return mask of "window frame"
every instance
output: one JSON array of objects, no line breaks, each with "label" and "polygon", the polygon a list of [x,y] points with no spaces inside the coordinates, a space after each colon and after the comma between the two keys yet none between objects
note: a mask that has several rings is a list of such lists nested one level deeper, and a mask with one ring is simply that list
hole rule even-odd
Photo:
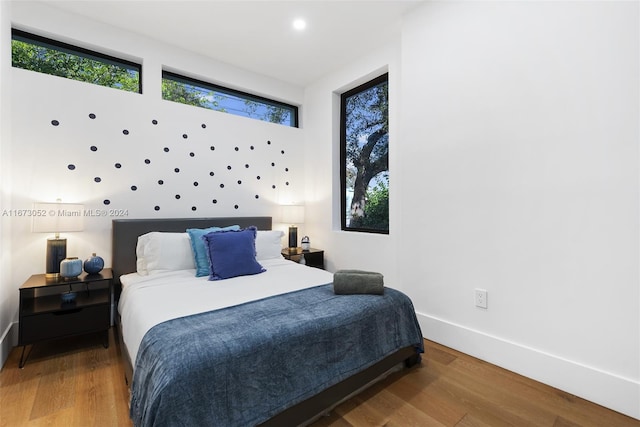
[{"label": "window frame", "polygon": [[[339,119],[340,127],[340,195],[340,206],[341,230],[352,232],[364,232],[368,233],[389,235],[389,228],[385,230],[369,228],[347,226],[347,209],[351,207],[347,207],[347,185],[346,181],[347,177],[347,152],[346,129],[346,100],[352,96],[365,91],[386,81],[388,88],[389,82],[389,73],[386,72],[381,75],[365,82],[347,91],[340,94],[340,115]],[[390,218],[390,209],[387,213]],[[389,172],[389,168],[387,168],[387,173]],[[389,106],[387,104],[387,111]]]},{"label": "window frame", "polygon": [[[132,69],[138,72],[138,91],[129,91],[111,86],[107,86],[53,74],[43,73],[44,74],[65,78],[72,80],[125,91],[126,92],[142,94],[142,90],[143,86],[142,81],[142,65],[135,62],[99,52],[57,40],[35,34],[22,30],[16,28],[12,28],[12,32],[11,41],[16,40],[73,55],[82,57],[107,64],[120,66],[127,69]],[[12,67],[22,69],[29,71],[34,71],[25,68],[13,66],[12,60]]]},{"label": "window frame", "polygon": [[[252,101],[287,109],[291,111],[291,124],[277,123],[243,115],[229,112],[226,113],[243,117],[266,122],[294,128],[299,128],[299,107],[289,104],[239,90],[226,87],[199,79],[190,77],[163,69],[162,72],[162,80],[171,80],[175,82],[198,87],[207,90],[237,97]],[[168,99],[163,97],[164,101],[179,102]],[[210,109],[213,111],[218,111],[220,110]]]}]

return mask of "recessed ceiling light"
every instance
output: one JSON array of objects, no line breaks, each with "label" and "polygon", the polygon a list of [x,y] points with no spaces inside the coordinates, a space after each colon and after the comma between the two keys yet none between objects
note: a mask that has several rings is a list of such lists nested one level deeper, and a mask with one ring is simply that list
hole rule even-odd
[{"label": "recessed ceiling light", "polygon": [[298,18],[293,21],[293,28],[299,31],[301,31],[305,29],[307,24],[305,20],[301,18]]}]

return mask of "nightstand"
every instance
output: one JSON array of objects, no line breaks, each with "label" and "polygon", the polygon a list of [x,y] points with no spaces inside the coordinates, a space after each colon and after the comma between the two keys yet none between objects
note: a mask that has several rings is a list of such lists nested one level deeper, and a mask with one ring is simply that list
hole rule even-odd
[{"label": "nightstand", "polygon": [[[109,343],[108,336],[110,325],[112,297],[113,291],[113,278],[111,269],[105,268],[100,273],[91,275],[84,273],[74,279],[57,278],[53,279],[47,278],[44,274],[32,275],[19,289],[20,294],[19,305],[19,339],[18,344],[23,347],[19,367],[22,368],[26,362],[25,352],[26,346],[43,341],[96,332],[104,331],[104,347],[108,348]],[[69,293],[75,294],[71,301],[63,301],[63,296],[70,297]]]},{"label": "nightstand", "polygon": [[304,254],[305,264],[308,266],[324,269],[324,251],[312,248],[308,250],[303,250],[299,247],[294,251],[287,248],[282,249],[281,253],[285,259],[300,263],[299,262]]}]

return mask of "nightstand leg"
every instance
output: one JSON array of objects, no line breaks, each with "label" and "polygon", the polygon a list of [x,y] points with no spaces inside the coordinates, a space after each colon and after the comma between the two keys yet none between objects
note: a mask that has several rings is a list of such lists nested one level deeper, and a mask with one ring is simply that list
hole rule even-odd
[{"label": "nightstand leg", "polygon": [[27,345],[23,346],[21,356],[19,363],[19,368],[22,369],[23,369],[26,362],[31,352],[31,348],[25,357],[25,352]]}]

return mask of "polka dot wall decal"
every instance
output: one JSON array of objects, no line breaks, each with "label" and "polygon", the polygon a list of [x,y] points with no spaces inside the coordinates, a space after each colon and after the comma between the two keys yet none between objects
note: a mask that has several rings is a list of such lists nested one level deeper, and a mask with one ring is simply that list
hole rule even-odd
[{"label": "polka dot wall decal", "polygon": [[259,195],[255,195],[255,199],[259,199]]},{"label": "polka dot wall decal", "polygon": [[213,199],[212,202],[213,204],[217,204],[217,199]]},{"label": "polka dot wall decal", "polygon": [[245,164],[245,168],[249,168],[250,167],[249,164]]},{"label": "polka dot wall decal", "polygon": [[176,194],[175,197],[176,200],[178,200],[182,197],[178,194]]},{"label": "polka dot wall decal", "polygon": [[220,186],[220,188],[224,188],[224,184],[222,183],[218,186]]},{"label": "polka dot wall decal", "polygon": [[275,167],[275,163],[272,162],[271,165],[273,167]]},{"label": "polka dot wall decal", "polygon": [[271,145],[271,141],[269,139],[267,142],[268,145]]},{"label": "polka dot wall decal", "polygon": [[180,169],[179,168],[175,168],[174,171],[175,173],[179,173],[180,171]]},{"label": "polka dot wall decal", "polygon": [[209,174],[210,176],[214,176],[215,175],[213,171],[212,170]]},{"label": "polka dot wall decal", "polygon": [[105,199],[103,202],[104,205],[110,205],[111,201],[109,199]]},{"label": "polka dot wall decal", "polygon": [[215,147],[214,146],[210,146],[210,150],[213,151],[215,150]]},{"label": "polka dot wall decal", "polygon": [[182,135],[183,139],[187,139],[188,137],[188,135],[186,134],[184,134]]},{"label": "polka dot wall decal", "polygon": [[96,183],[100,183],[101,182],[101,178],[99,177],[95,177],[94,180]]},{"label": "polka dot wall decal", "polygon": [[129,135],[129,131],[126,129],[125,129],[121,132],[125,135]]},{"label": "polka dot wall decal", "polygon": [[196,211],[197,210],[196,206],[192,206],[191,209],[192,211]]},{"label": "polka dot wall decal", "polygon": [[262,178],[259,176],[257,176],[256,179],[259,180]]},{"label": "polka dot wall decal", "polygon": [[281,154],[285,154],[285,151],[283,150],[281,150]]},{"label": "polka dot wall decal", "polygon": [[154,208],[155,211],[159,211],[160,210],[160,206],[157,206],[157,204]]},{"label": "polka dot wall decal", "polygon": [[194,152],[190,152],[189,155],[190,157],[194,157],[195,155],[195,153]]},{"label": "polka dot wall decal", "polygon": [[119,163],[115,163],[114,166],[115,168],[119,169],[123,166]]},{"label": "polka dot wall decal", "polygon": [[288,186],[289,184],[289,182],[287,182],[284,184]]},{"label": "polka dot wall decal", "polygon": [[288,172],[289,170],[289,168],[285,168],[285,172]]},{"label": "polka dot wall decal", "polygon": [[138,190],[137,189],[137,186],[133,185],[132,187],[131,185],[131,190],[134,191]]},{"label": "polka dot wall decal", "polygon": [[54,126],[58,126],[60,124],[58,120],[52,120],[51,123]]},{"label": "polka dot wall decal", "polygon": [[151,163],[150,159],[145,159],[144,162],[146,164],[150,164]]},{"label": "polka dot wall decal", "polygon": [[153,125],[157,125],[158,123],[159,122],[155,119],[153,119],[152,122]]},{"label": "polka dot wall decal", "polygon": [[238,209],[240,207],[237,205],[238,204],[234,205],[234,209]]},{"label": "polka dot wall decal", "polygon": [[201,126],[203,129],[207,127],[206,124],[202,123],[204,124],[201,124]]},{"label": "polka dot wall decal", "polygon": [[91,145],[90,150],[94,152],[97,151],[97,147],[96,146],[92,146]]},{"label": "polka dot wall decal", "polygon": [[276,185],[272,185],[272,189],[275,189],[276,187]]},{"label": "polka dot wall decal", "polygon": [[243,181],[239,180],[236,182],[240,185],[243,183],[241,182]]},{"label": "polka dot wall decal", "polygon": [[234,149],[236,152],[239,151],[239,147],[235,147]]},{"label": "polka dot wall decal", "polygon": [[159,180],[157,181],[159,185],[163,185],[164,183],[164,181],[163,180]]},{"label": "polka dot wall decal", "polygon": [[164,152],[168,152],[171,150],[167,147],[164,147]]},{"label": "polka dot wall decal", "polygon": [[232,168],[229,164],[227,167],[227,170],[231,170]]},{"label": "polka dot wall decal", "polygon": [[93,113],[90,113],[89,116],[90,119],[95,119],[96,117],[97,116]]},{"label": "polka dot wall decal", "polygon": [[70,164],[66,167],[70,170],[75,170],[76,166],[74,164]]},{"label": "polka dot wall decal", "polygon": [[194,182],[193,183],[194,186],[198,186],[200,184],[197,182],[198,181]]},{"label": "polka dot wall decal", "polygon": [[251,147],[250,145],[250,149],[253,150],[256,148],[252,145]]}]

